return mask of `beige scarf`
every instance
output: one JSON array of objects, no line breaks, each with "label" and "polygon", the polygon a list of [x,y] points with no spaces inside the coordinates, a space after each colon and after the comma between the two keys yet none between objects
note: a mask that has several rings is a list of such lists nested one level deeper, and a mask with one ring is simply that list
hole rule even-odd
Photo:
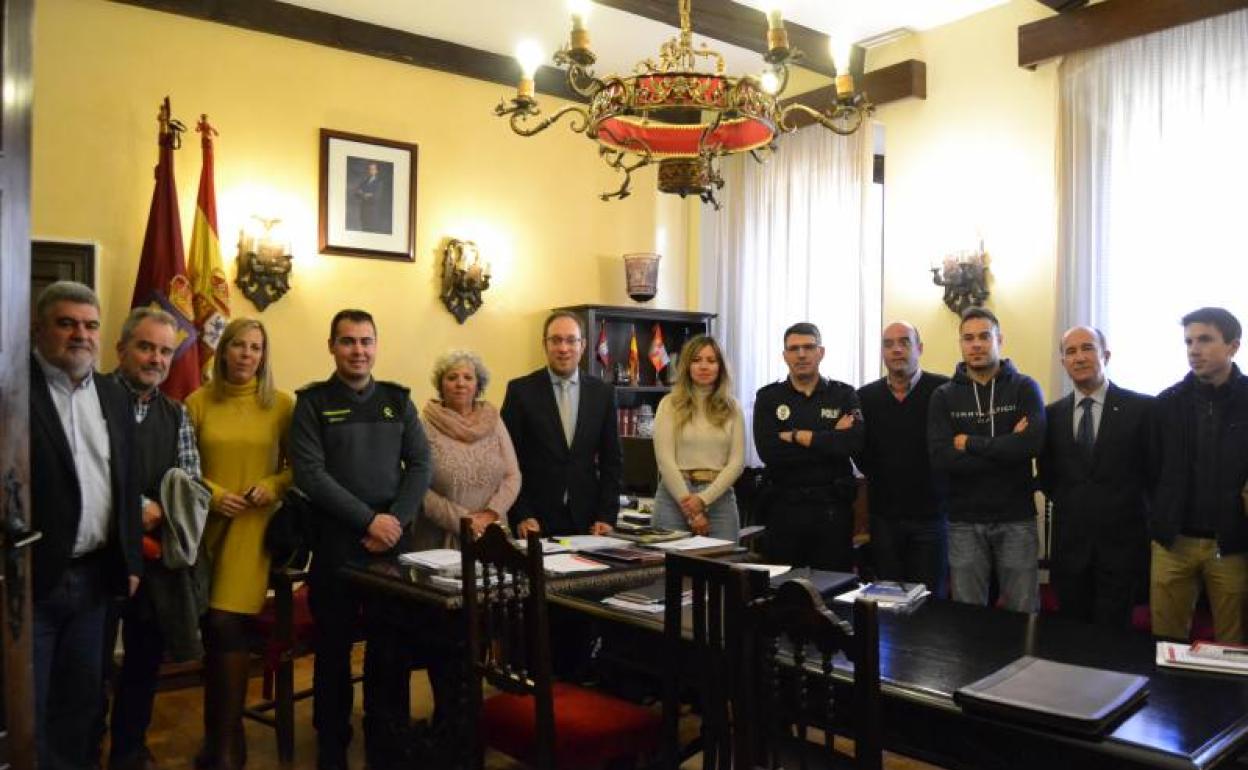
[{"label": "beige scarf", "polygon": [[431,399],[424,407],[422,415],[426,422],[435,429],[451,438],[464,443],[474,443],[494,433],[499,414],[496,408],[487,402],[482,401],[475,404],[473,409],[467,416],[446,407],[439,400]]}]

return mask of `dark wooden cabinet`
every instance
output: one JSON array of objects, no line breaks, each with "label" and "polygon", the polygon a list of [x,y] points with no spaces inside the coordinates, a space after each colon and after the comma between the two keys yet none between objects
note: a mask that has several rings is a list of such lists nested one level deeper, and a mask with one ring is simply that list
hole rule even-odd
[{"label": "dark wooden cabinet", "polygon": [[[669,390],[668,379],[673,374],[680,349],[686,341],[696,335],[713,333],[714,313],[600,305],[578,305],[556,309],[573,313],[582,321],[586,335],[586,344],[580,369],[616,385],[619,397],[639,397],[639,402],[656,402]],[[634,335],[637,341],[638,361],[638,380],[622,384],[617,377],[618,364],[628,367],[630,342]],[[657,375],[649,354],[657,327],[660,331],[671,365]],[[608,366],[599,357],[599,344],[605,333]]]},{"label": "dark wooden cabinet", "polygon": [[[573,313],[580,319],[586,334],[586,345],[580,369],[616,385],[619,426],[624,457],[624,487],[626,492],[648,496],[654,494],[657,478],[652,441],[644,434],[645,406],[652,417],[662,397],[670,390],[668,383],[675,372],[679,354],[686,341],[699,334],[713,334],[714,313],[600,305],[579,305],[556,309]],[[635,334],[638,354],[637,380],[622,385],[617,376],[620,364],[628,368],[630,343]],[[661,333],[670,364],[657,374],[649,355],[657,327]],[[605,335],[607,345],[606,366],[599,354],[599,344]]]}]

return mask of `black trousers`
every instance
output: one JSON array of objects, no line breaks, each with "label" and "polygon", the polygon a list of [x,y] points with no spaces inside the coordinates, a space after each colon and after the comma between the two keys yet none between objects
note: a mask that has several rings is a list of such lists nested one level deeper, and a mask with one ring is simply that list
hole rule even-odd
[{"label": "black trousers", "polygon": [[316,625],[313,720],[317,732],[318,750],[332,754],[344,751],[351,739],[350,720],[353,708],[353,686],[351,680],[351,650],[362,629],[366,644],[363,693],[366,725],[391,728],[406,727],[410,719],[410,649],[394,626],[386,622],[365,598],[337,574],[337,565],[314,561],[309,581],[309,603]]},{"label": "black trousers", "polygon": [[802,499],[795,496],[774,496],[767,504],[766,534],[763,545],[764,556],[769,562],[851,573],[854,565],[852,541],[853,533],[853,511],[848,504],[838,501]]},{"label": "black trousers", "polygon": [[1051,576],[1058,600],[1061,615],[1107,627],[1130,628],[1133,610],[1141,588],[1145,583],[1147,572],[1139,566],[1109,563],[1095,556],[1081,565],[1065,564],[1055,558],[1051,568]]}]

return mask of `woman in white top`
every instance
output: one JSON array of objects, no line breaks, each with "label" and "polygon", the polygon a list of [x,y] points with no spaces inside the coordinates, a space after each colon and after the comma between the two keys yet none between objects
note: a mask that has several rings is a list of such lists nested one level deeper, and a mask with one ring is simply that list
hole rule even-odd
[{"label": "woman in white top", "polygon": [[736,541],[740,525],[733,485],[744,468],[744,417],[740,406],[730,394],[731,379],[720,346],[711,336],[698,335],[685,345],[678,362],[676,382],[671,392],[660,402],[654,424],[654,445],[660,480],[656,493],[654,523],[660,527],[689,530],[695,533]]}]

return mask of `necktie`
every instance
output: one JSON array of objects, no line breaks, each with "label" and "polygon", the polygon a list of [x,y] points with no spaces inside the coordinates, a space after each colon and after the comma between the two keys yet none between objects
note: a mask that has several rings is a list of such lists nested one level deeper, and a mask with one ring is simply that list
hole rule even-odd
[{"label": "necktie", "polygon": [[1082,409],[1082,414],[1079,420],[1076,433],[1076,442],[1084,453],[1086,458],[1091,459],[1093,453],[1094,439],[1094,428],[1092,416],[1092,407],[1095,400],[1089,396],[1085,396],[1080,401],[1078,406]]},{"label": "necktie", "polygon": [[560,419],[567,444],[570,448],[572,443],[575,426],[572,417],[570,389],[572,384],[569,380],[560,379],[558,391],[558,406]]}]

